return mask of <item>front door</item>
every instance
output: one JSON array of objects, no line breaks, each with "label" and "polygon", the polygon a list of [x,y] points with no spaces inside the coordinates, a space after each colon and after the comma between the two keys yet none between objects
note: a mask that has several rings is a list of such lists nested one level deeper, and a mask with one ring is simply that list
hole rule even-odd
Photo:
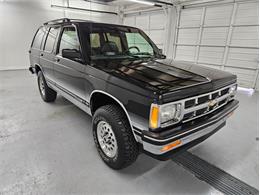
[{"label": "front door", "polygon": [[73,26],[65,26],[63,28],[59,43],[58,45],[57,54],[55,58],[54,70],[55,80],[57,87],[75,97],[78,99],[85,99],[85,81],[84,76],[86,65],[83,64],[80,60],[81,59],[70,59],[63,56],[62,54],[64,50],[73,50],[78,52],[81,53],[80,43],[79,40],[77,31],[75,27]]}]

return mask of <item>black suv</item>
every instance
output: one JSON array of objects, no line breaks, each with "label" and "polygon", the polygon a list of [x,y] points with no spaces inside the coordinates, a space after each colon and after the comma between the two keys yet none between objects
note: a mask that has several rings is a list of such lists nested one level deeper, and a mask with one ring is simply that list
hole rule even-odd
[{"label": "black suv", "polygon": [[165,160],[201,142],[213,134],[225,125],[227,119],[238,106],[238,101],[233,99],[237,89],[236,76],[229,73],[184,62],[168,60],[146,34],[138,28],[119,25],[98,23],[89,21],[64,18],[47,22],[39,28],[33,39],[30,51],[30,71],[37,74],[39,90],[42,98],[46,103],[55,101],[57,92],[93,117],[93,135],[98,152],[105,163],[113,169],[121,169],[133,163],[141,151],[157,159]]}]

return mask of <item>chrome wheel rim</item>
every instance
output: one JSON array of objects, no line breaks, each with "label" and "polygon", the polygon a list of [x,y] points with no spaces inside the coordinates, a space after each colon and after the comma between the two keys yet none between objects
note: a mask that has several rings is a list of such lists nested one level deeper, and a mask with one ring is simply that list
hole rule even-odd
[{"label": "chrome wheel rim", "polygon": [[108,123],[104,121],[100,121],[97,126],[97,134],[98,142],[102,150],[105,154],[106,155],[111,158],[115,157],[117,155],[118,149],[116,138],[111,126]]},{"label": "chrome wheel rim", "polygon": [[45,96],[45,88],[43,78],[41,75],[39,79],[39,84],[40,90],[42,95]]}]

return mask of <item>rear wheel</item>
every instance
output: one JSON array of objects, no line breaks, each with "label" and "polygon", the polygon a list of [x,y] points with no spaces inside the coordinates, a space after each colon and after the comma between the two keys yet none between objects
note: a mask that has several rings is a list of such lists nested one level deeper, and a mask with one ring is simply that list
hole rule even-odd
[{"label": "rear wheel", "polygon": [[57,94],[57,92],[50,88],[48,86],[44,77],[43,73],[40,70],[38,73],[38,86],[42,99],[46,102],[51,102],[55,101]]},{"label": "rear wheel", "polygon": [[100,156],[105,163],[110,167],[114,169],[121,169],[126,167],[132,164],[137,158],[139,153],[138,146],[137,142],[136,142],[127,119],[124,112],[118,107],[114,105],[106,105],[99,108],[95,113],[93,119],[93,134],[95,143]]}]

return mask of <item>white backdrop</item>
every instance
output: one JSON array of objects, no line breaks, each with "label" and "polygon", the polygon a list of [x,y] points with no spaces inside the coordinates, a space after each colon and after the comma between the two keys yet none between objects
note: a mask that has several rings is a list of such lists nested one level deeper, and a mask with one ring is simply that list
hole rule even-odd
[{"label": "white backdrop", "polygon": [[64,11],[60,9],[52,8],[50,6],[50,1],[46,0],[0,0],[0,70],[20,69],[24,69],[28,68],[29,64],[28,51],[33,37],[38,27],[46,21],[63,17],[79,18],[84,19],[89,19],[93,20],[114,23],[118,23],[118,16],[114,15],[102,14],[91,14],[87,12]]}]

